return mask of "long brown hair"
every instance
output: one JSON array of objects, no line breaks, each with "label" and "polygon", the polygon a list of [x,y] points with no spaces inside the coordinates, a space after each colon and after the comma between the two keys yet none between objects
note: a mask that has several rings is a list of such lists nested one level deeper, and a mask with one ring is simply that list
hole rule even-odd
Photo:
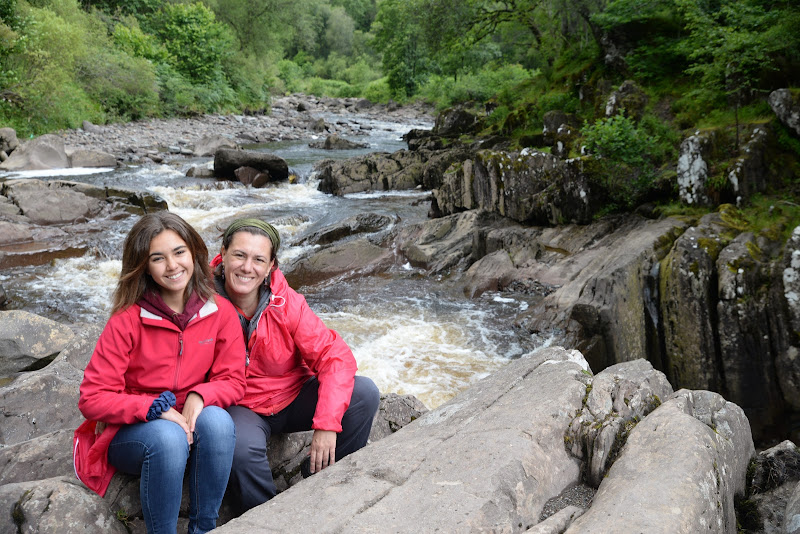
[{"label": "long brown hair", "polygon": [[[201,237],[194,228],[177,215],[166,211],[145,215],[134,224],[127,236],[123,246],[122,267],[119,280],[112,298],[112,315],[138,302],[148,289],[158,290],[158,286],[147,272],[149,262],[150,244],[155,237],[165,230],[171,230],[177,233],[186,244],[194,262],[194,273],[187,288],[194,291],[199,297],[208,300],[214,293],[211,283],[211,274],[208,262],[208,250]],[[191,290],[184,291],[184,302],[188,300]]]}]

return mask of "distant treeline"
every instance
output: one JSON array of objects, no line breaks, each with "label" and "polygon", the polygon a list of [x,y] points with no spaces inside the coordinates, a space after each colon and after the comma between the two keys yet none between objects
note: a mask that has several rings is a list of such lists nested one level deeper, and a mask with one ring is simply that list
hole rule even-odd
[{"label": "distant treeline", "polygon": [[760,100],[767,91],[782,86],[797,86],[800,75],[800,5],[794,0],[508,0],[204,0],[200,2],[161,0],[0,0],[0,124],[14,127],[21,137],[79,125],[84,120],[101,123],[155,116],[186,115],[210,112],[259,111],[269,107],[270,94],[302,92],[341,97],[364,97],[377,102],[422,98],[442,106],[468,100],[483,102],[493,98],[508,109],[534,86],[539,95],[537,109],[579,107],[568,85],[578,79],[600,75],[612,81],[631,78],[659,93],[675,92],[675,113],[686,117],[687,125],[716,110],[738,110]]}]

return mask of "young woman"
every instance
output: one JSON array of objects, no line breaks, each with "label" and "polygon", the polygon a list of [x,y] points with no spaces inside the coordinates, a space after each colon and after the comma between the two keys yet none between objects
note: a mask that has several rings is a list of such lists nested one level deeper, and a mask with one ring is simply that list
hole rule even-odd
[{"label": "young woman", "polygon": [[371,379],[355,375],[357,368],[353,354],[338,333],[327,328],[310,309],[304,298],[289,287],[277,264],[276,255],[280,245],[279,235],[273,226],[258,219],[242,219],[231,224],[224,233],[220,255],[214,259],[216,288],[219,294],[229,299],[237,309],[247,347],[246,390],[244,399],[228,409],[235,423],[237,439],[229,488],[241,513],[268,500],[277,493],[266,452],[270,434],[314,430],[309,457],[304,468],[304,476],[316,472],[366,445],[379,401],[379,391]]},{"label": "young woman", "polygon": [[89,422],[83,424],[96,427],[97,439],[89,449],[80,446],[76,432],[75,462],[78,478],[102,496],[115,470],[141,476],[139,496],[148,533],[176,533],[183,481],[188,459],[190,487],[189,534],[202,533],[214,529],[229,476],[235,441],[235,427],[225,408],[241,399],[245,388],[244,370],[245,348],[236,312],[227,300],[216,297],[210,284],[207,249],[198,233],[177,215],[162,212],[145,215],[133,226],[124,243],[121,275],[113,297],[112,315],[100,337],[84,375],[80,390],[79,409]]}]

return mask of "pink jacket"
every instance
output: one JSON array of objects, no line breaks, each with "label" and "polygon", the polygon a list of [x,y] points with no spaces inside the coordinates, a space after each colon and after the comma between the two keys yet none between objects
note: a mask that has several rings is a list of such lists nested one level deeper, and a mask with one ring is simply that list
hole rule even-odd
[{"label": "pink jacket", "polygon": [[218,297],[208,301],[190,321],[183,332],[173,323],[134,305],[112,316],[105,327],[85,371],[80,390],[79,409],[88,420],[109,423],[108,427],[90,448],[79,446],[76,433],[74,458],[76,473],[85,484],[103,496],[113,473],[113,467],[107,463],[107,449],[120,425],[146,421],[147,414],[154,400],[165,390],[173,391],[177,399],[176,410],[181,411],[188,393],[195,392],[201,395],[206,406],[215,405],[224,408],[240,400],[245,390],[244,368],[245,354],[242,332],[235,309],[227,300]]},{"label": "pink jacket", "polygon": [[357,366],[353,353],[338,333],[328,328],[312,311],[303,296],[291,289],[281,271],[277,269],[271,273],[271,302],[263,313],[248,342],[249,364],[246,369],[246,392],[239,404],[265,415],[275,413],[286,407],[297,396],[303,385],[311,376],[316,375],[320,383],[317,405],[312,428],[342,432],[341,419],[350,402]]}]

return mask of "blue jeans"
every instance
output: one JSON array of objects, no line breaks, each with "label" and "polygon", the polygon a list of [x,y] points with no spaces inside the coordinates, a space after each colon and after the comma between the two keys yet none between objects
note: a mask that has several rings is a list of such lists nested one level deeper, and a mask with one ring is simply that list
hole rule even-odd
[{"label": "blue jeans", "polygon": [[108,453],[108,461],[121,472],[140,476],[140,498],[147,532],[151,534],[166,533],[175,534],[181,501],[183,481],[188,459],[190,489],[189,534],[205,533],[215,528],[219,510],[229,477],[235,442],[235,429],[232,419],[224,409],[214,406],[206,406],[197,418],[194,435],[194,442],[190,450],[185,431],[176,423],[163,419],[123,426],[111,442]]},{"label": "blue jeans", "polygon": [[[271,416],[262,416],[243,406],[232,406],[228,408],[237,428],[237,440],[229,488],[236,513],[240,514],[271,499],[277,492],[267,455],[267,448],[271,435],[310,430],[315,412],[318,396],[319,382],[315,376],[306,382],[295,400],[283,410]],[[349,406],[342,418],[342,432],[337,435],[335,457],[337,461],[365,446],[368,440],[374,417],[379,407],[380,393],[373,381],[367,377],[355,376],[354,388]]]}]

